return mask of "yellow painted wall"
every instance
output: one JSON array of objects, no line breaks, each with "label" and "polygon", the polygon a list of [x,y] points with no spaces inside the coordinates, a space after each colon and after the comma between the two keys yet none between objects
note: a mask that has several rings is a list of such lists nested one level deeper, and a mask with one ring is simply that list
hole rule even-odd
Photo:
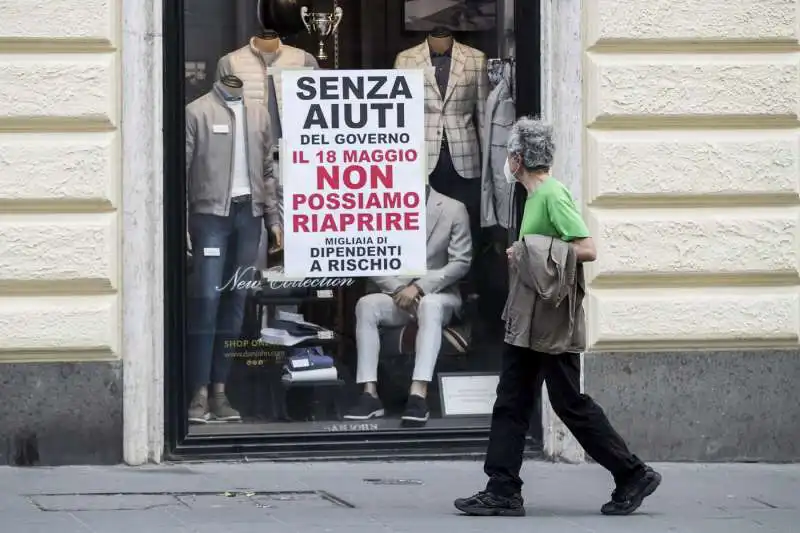
[{"label": "yellow painted wall", "polygon": [[119,13],[117,0],[51,0],[43,3],[27,0],[3,0],[0,4],[0,362],[118,359],[120,330],[119,299],[119,193],[121,160],[118,121],[120,108],[118,55]]},{"label": "yellow painted wall", "polygon": [[587,304],[591,350],[621,350],[798,345],[799,303],[798,255],[800,126],[797,119],[800,84],[800,47],[798,43],[798,2],[785,0],[583,0],[585,154],[583,195],[591,228],[598,241],[599,261],[589,270],[590,293]]}]

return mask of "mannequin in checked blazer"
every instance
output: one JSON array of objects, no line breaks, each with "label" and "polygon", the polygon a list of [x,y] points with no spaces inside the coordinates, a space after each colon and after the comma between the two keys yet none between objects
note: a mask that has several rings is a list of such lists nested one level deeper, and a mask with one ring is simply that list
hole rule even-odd
[{"label": "mannequin in checked blazer", "polygon": [[[484,131],[485,105],[489,89],[486,56],[480,51],[455,41],[449,31],[440,28],[432,30],[425,42],[399,53],[395,61],[395,69],[423,69],[425,82],[425,128],[429,182],[430,186],[440,193],[464,204],[469,217],[471,238],[474,249],[480,249],[481,171],[482,164],[480,134]],[[466,280],[469,286],[474,284],[474,274],[472,270]]]},{"label": "mannequin in checked blazer", "polygon": [[480,134],[483,130],[484,108],[489,92],[486,55],[482,52],[453,40],[451,52],[451,66],[445,94],[441,94],[437,81],[429,43],[427,38],[423,43],[399,53],[395,59],[394,69],[423,69],[425,74],[425,114],[428,173],[433,172],[439,158],[443,135],[446,133],[453,165],[459,176],[465,179],[478,179],[481,175]]}]

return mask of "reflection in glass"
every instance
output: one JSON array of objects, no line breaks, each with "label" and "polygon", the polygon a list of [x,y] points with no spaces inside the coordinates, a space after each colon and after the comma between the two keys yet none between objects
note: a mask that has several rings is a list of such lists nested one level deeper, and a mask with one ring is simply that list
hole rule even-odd
[{"label": "reflection in glass", "polygon": [[[493,197],[482,197],[481,184],[496,166],[486,156],[503,143],[503,130],[492,123],[497,114],[486,70],[486,58],[497,54],[498,33],[495,29],[454,34],[439,25],[424,33],[406,32],[402,0],[349,1],[337,33],[326,46],[328,58],[317,60],[319,34],[310,35],[302,22],[301,7],[330,14],[342,3],[295,0],[185,0],[186,22],[185,43],[187,248],[191,253],[187,278],[186,407],[192,435],[236,433],[348,432],[365,433],[409,427],[419,429],[486,427],[490,418],[485,407],[494,393],[490,386],[441,386],[440,375],[455,376],[449,383],[495,383],[473,377],[498,374],[502,326],[499,319],[506,292],[506,229],[487,219],[503,202]],[[283,117],[281,70],[331,68],[335,63],[344,68],[426,68],[426,112],[443,119],[426,134],[431,191],[426,208],[431,225],[427,236],[428,276],[419,280],[330,278],[297,280],[283,276],[282,187],[279,154]],[[478,413],[444,412],[442,395],[448,395],[449,405],[482,405]],[[484,21],[493,19],[489,2],[476,2]]]}]

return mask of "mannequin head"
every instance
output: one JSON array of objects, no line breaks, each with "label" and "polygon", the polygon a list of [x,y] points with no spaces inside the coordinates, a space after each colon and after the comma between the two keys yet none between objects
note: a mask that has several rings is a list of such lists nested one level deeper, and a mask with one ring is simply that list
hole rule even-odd
[{"label": "mannequin head", "polygon": [[272,40],[279,39],[279,35],[277,31],[273,29],[262,29],[259,33],[257,37],[264,40]]},{"label": "mannequin head", "polygon": [[242,97],[243,93],[243,81],[235,75],[226,75],[219,80],[220,88],[225,95],[230,97],[230,99],[238,99]]},{"label": "mannequin head", "polygon": [[429,33],[429,36],[437,38],[452,37],[452,33],[451,30],[444,26],[438,25],[433,28]]},{"label": "mannequin head", "polygon": [[233,89],[240,89],[243,87],[243,83],[241,79],[234,75],[224,75],[220,81],[228,88]]},{"label": "mannequin head", "polygon": [[290,36],[305,31],[305,27],[301,18],[300,12],[302,7],[305,6],[312,10],[312,0],[258,0],[258,19],[262,29],[262,38],[267,39],[271,38],[275,39],[281,36]]},{"label": "mannequin head", "polygon": [[439,53],[444,53],[452,46],[454,39],[451,31],[443,26],[437,26],[429,32],[427,39],[429,45],[434,52]]}]

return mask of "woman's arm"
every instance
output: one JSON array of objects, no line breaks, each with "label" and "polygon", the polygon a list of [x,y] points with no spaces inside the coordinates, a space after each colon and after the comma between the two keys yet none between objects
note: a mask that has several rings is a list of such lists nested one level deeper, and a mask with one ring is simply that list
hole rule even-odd
[{"label": "woman's arm", "polygon": [[591,237],[582,238],[574,239],[571,243],[574,249],[578,262],[592,262],[596,260],[597,254],[595,243]]}]

